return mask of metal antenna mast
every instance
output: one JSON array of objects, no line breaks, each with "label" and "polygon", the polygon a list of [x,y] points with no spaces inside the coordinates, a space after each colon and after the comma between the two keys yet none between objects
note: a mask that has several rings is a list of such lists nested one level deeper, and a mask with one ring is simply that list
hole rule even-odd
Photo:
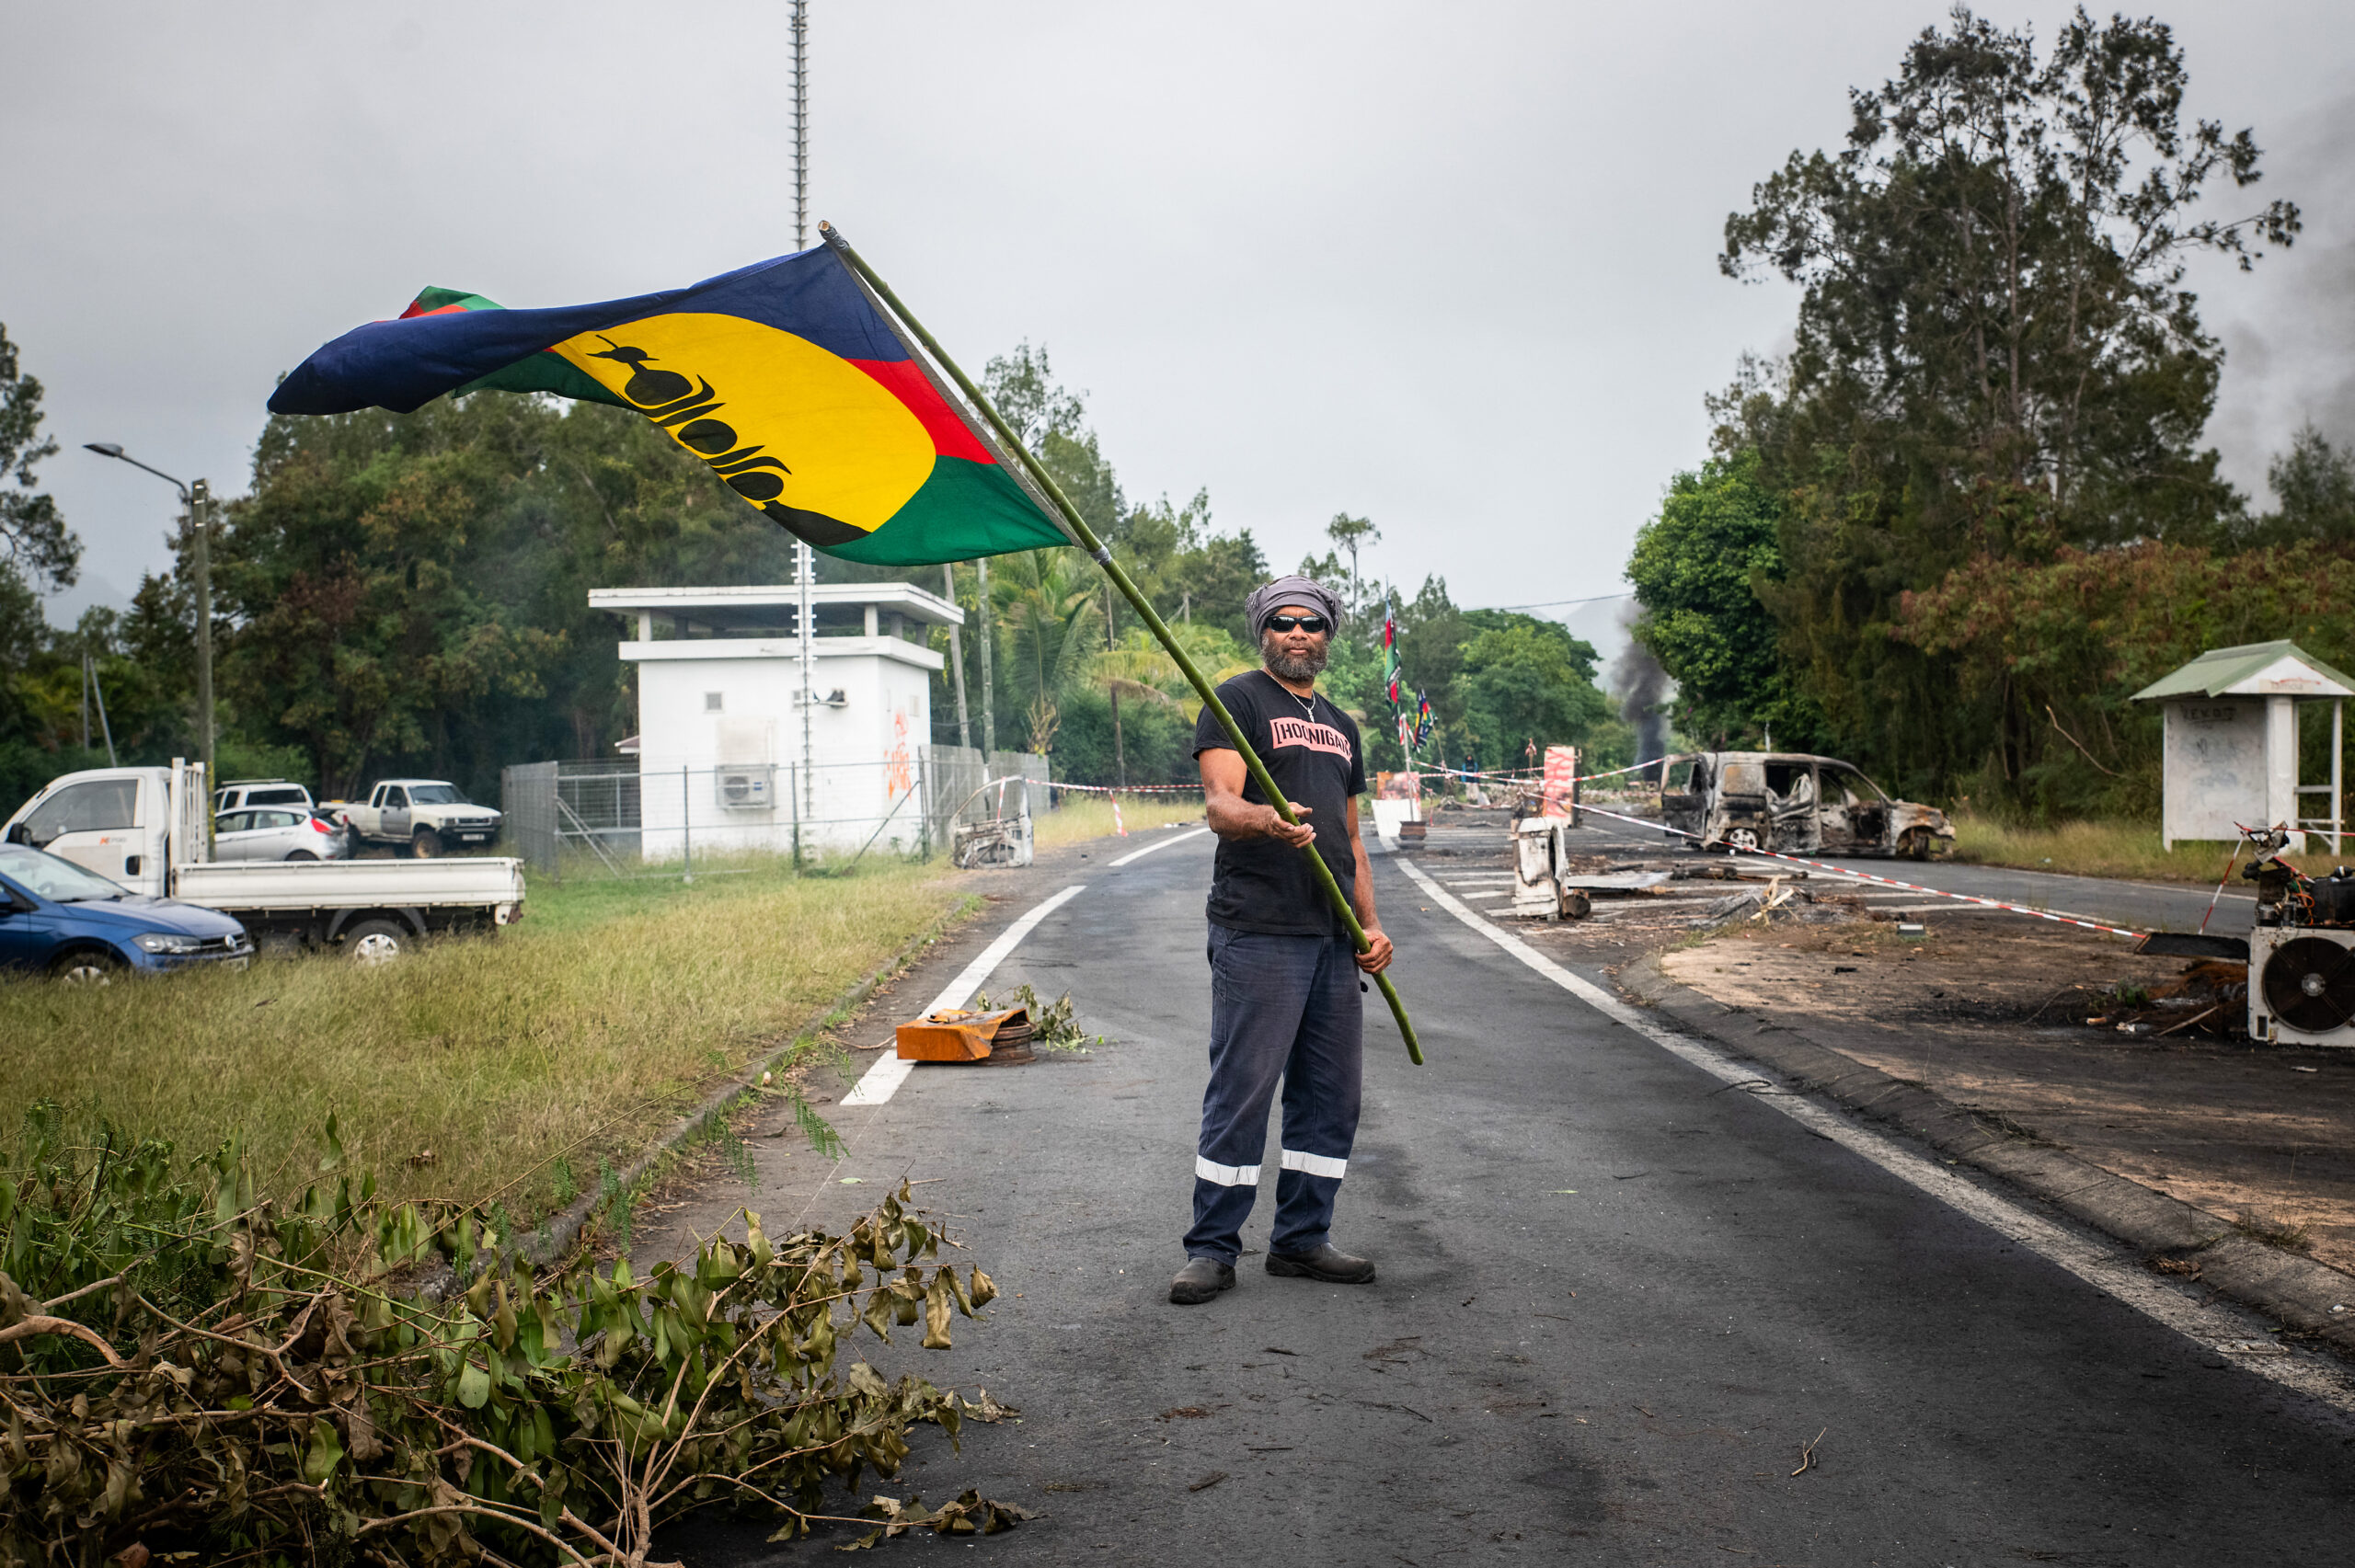
[{"label": "metal antenna mast", "polygon": [[[801,714],[801,819],[808,820],[815,815],[814,783],[813,709],[815,705],[813,601],[814,554],[808,543],[796,539],[794,559],[798,589],[797,612]],[[792,114],[796,251],[807,248],[808,73],[807,68],[808,25],[807,0],[791,0]]]},{"label": "metal antenna mast", "polygon": [[807,248],[807,45],[808,38],[807,0],[792,0],[790,17],[792,60],[796,250]]}]

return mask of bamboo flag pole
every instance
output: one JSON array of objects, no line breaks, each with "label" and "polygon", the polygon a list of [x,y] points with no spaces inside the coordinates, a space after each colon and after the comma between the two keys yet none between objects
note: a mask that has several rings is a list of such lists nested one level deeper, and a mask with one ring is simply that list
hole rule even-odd
[{"label": "bamboo flag pole", "polygon": [[[1226,731],[1254,780],[1285,824],[1297,825],[1299,818],[1241,731],[1237,723],[1158,613],[1054,481],[982,393],[873,269],[829,223],[819,224],[823,240],[884,303],[954,382],[1062,513],[1062,521],[1139,614]],[[1345,922],[1357,952],[1366,952],[1372,945],[1347,897],[1314,844],[1302,850],[1320,887]],[[1419,1066],[1425,1063],[1415,1029],[1387,972],[1373,977],[1399,1028],[1411,1061]]]}]

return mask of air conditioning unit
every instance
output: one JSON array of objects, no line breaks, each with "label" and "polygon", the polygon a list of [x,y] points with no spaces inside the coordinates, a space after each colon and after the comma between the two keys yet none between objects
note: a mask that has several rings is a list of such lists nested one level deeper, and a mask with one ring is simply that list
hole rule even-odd
[{"label": "air conditioning unit", "polygon": [[768,764],[723,765],[716,770],[718,803],[725,809],[763,810],[771,808],[775,804],[775,766]]},{"label": "air conditioning unit", "polygon": [[2249,936],[2248,1033],[2255,1040],[2338,1047],[2355,1047],[2355,928],[2303,925],[2259,925]]}]

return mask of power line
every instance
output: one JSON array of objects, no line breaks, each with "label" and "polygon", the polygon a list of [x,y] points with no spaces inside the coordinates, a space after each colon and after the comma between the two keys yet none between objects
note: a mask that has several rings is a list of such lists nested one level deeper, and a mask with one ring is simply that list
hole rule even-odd
[{"label": "power line", "polygon": [[1494,607],[1505,611],[1520,611],[1567,606],[1634,597],[1633,590],[1615,593],[1590,596],[1583,598]]}]

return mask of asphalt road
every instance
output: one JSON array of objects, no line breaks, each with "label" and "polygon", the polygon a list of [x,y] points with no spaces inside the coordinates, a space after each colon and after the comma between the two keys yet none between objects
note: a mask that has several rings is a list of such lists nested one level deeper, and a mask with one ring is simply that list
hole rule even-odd
[{"label": "asphalt road", "polygon": [[[1380,1007],[1370,1007],[1365,1117],[1340,1203],[1336,1241],[1380,1261],[1380,1280],[1358,1288],[1268,1277],[1248,1255],[1237,1288],[1206,1307],[1166,1303],[1188,1210],[1208,1018],[1201,914],[1210,843],[1195,839],[1117,870],[1091,861],[1085,890],[1039,924],[991,983],[1071,992],[1109,1045],[1022,1068],[919,1069],[885,1105],[830,1109],[852,1152],[837,1170],[807,1154],[772,1162],[755,1207],[834,1222],[904,1173],[1007,1292],[983,1323],[959,1322],[954,1351],[871,1350],[879,1366],[989,1391],[1023,1410],[1021,1422],[969,1428],[962,1455],[926,1436],[895,1493],[939,1501],[971,1484],[1047,1516],[975,1543],[913,1536],[883,1551],[1021,1563],[1425,1564],[1499,1560],[1625,1563],[2262,1565],[2349,1561],[2355,1508],[2355,1422],[2201,1347],[1553,986],[1424,897],[1388,859],[1375,876],[1430,1066],[1412,1068]],[[786,1562],[756,1531],[711,1526],[669,1543],[695,1564]],[[1264,1245],[1273,1159],[1246,1246]],[[944,984],[960,952],[902,991]]]},{"label": "asphalt road", "polygon": [[[2138,930],[2195,931],[2206,915],[2215,888],[2109,879],[1982,865],[1858,858],[1830,860],[1829,864],[1933,888],[2083,915]],[[1595,853],[1683,853],[1663,832],[1590,815],[1585,822],[1596,841]],[[2212,933],[2239,936],[2252,929],[2256,902],[2234,865],[2232,879],[2216,900],[2207,929]]]}]

